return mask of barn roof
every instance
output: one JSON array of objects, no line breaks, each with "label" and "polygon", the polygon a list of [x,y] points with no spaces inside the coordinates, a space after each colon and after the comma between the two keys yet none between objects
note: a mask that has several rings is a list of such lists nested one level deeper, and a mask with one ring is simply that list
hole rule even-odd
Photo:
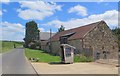
[{"label": "barn roof", "polygon": [[51,41],[58,41],[60,37],[70,33],[74,33],[72,32],[76,33],[74,34],[68,38],[68,40],[79,39],[84,38],[84,36],[96,26],[100,23],[105,21],[100,21],[98,22],[97,22],[86,25],[79,27],[67,30],[60,32],[56,33],[51,39]]}]

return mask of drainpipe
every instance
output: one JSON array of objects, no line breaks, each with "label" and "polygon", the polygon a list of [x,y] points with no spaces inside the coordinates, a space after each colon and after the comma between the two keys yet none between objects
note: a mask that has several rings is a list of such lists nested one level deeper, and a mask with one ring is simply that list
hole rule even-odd
[{"label": "drainpipe", "polygon": [[83,39],[82,37],[82,56],[84,51],[83,47],[84,45]]}]

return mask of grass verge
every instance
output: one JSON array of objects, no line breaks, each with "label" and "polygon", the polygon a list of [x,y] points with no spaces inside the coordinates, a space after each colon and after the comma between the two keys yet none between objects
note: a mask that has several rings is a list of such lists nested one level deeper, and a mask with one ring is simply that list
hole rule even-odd
[{"label": "grass verge", "polygon": [[54,56],[44,52],[40,50],[36,50],[25,48],[25,54],[28,59],[31,58],[39,58],[39,61],[37,62],[48,62],[46,63],[53,62],[60,62],[60,57],[58,56]]}]

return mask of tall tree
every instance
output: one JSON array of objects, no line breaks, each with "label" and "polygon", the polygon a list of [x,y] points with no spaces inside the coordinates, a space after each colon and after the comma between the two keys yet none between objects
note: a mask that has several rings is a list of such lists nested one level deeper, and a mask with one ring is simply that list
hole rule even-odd
[{"label": "tall tree", "polygon": [[60,28],[58,28],[58,32],[64,31],[65,29],[65,28],[62,24]]},{"label": "tall tree", "polygon": [[26,28],[25,39],[24,37],[26,47],[28,47],[28,44],[32,42],[35,42],[39,40],[39,29],[38,31],[37,23],[34,21],[31,21],[29,22],[26,23]]}]

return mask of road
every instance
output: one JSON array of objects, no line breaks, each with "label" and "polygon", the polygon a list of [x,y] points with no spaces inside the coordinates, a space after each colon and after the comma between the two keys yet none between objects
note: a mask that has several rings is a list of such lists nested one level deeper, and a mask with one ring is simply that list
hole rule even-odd
[{"label": "road", "polygon": [[18,48],[16,49],[15,49],[9,52],[2,54],[2,74],[36,74],[35,70],[34,69],[30,63],[26,58],[24,54],[24,49],[22,48]]}]

